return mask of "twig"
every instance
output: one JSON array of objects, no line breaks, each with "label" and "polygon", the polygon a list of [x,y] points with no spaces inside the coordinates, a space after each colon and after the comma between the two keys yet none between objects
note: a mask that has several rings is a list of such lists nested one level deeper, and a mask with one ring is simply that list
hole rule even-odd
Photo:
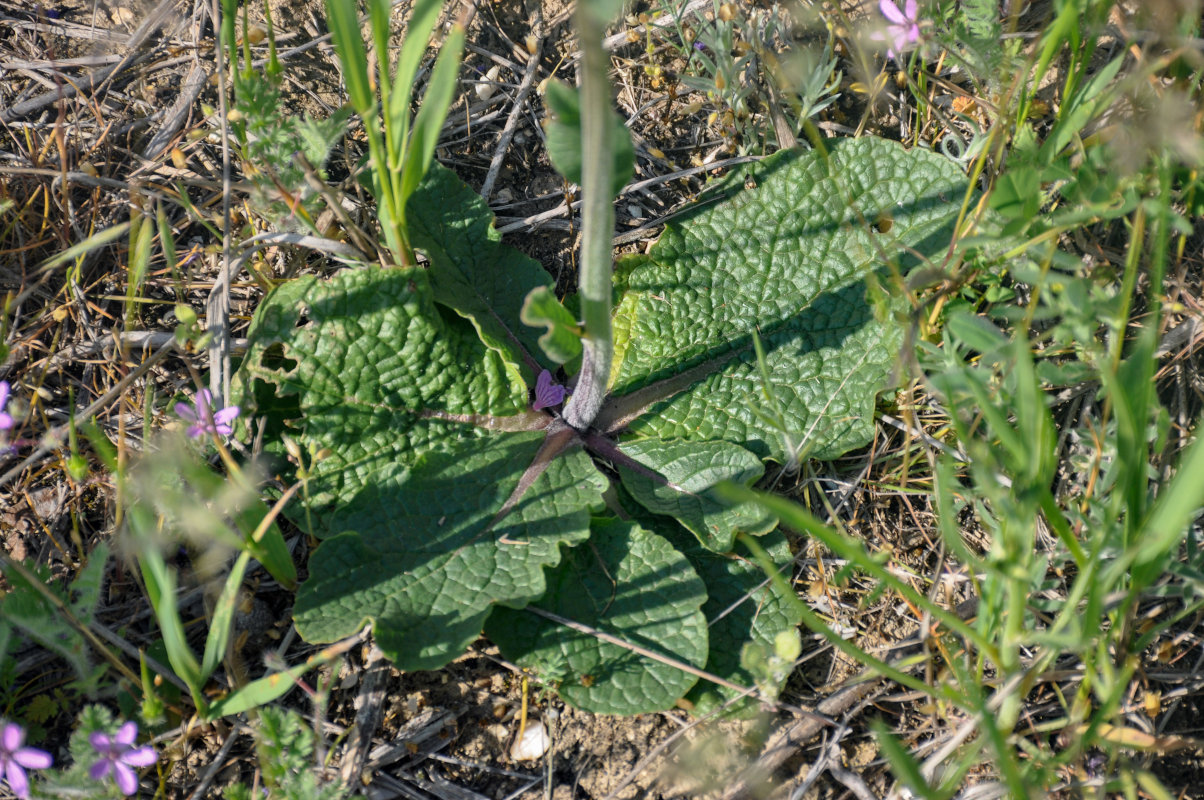
[{"label": "twig", "polygon": [[[228,405],[230,371],[229,284],[236,273],[231,274],[231,213],[232,205],[230,144],[226,84],[228,70],[220,34],[215,38],[214,49],[218,80],[218,101],[221,123],[220,127],[222,160],[222,252],[223,268],[207,302],[207,323],[213,338],[210,347],[210,393],[223,406]],[[221,31],[221,18],[218,0],[212,0],[208,11],[215,31]]]},{"label": "twig", "polygon": [[341,767],[341,779],[346,786],[357,785],[369,756],[373,737],[380,726],[384,711],[384,695],[390,667],[381,650],[374,643],[370,648],[364,676],[360,679],[360,686],[355,702],[356,716]]},{"label": "twig", "polygon": [[188,800],[200,800],[205,794],[209,786],[223,768],[232,746],[240,738],[239,733],[236,729],[230,732],[212,761],[203,774],[199,783],[194,791],[189,795]]},{"label": "twig", "polygon": [[828,773],[847,788],[860,800],[880,800],[878,798],[860,776],[846,769],[837,763],[828,766]]},{"label": "twig", "polygon": [[153,136],[143,152],[144,158],[151,159],[158,155],[167,147],[182,128],[187,119],[189,111],[206,86],[208,75],[198,62],[194,63],[184,81],[180,93],[168,111],[161,127]]},{"label": "twig", "polygon": [[[167,331],[131,331],[127,332],[114,333],[112,338],[99,338],[92,341],[73,344],[53,354],[45,361],[45,371],[48,372],[80,359],[109,354],[113,350],[118,350],[128,357],[128,351],[134,349],[148,350],[164,346],[174,339],[175,333]],[[232,339],[232,351],[238,355],[246,351],[247,342],[245,338]],[[33,362],[29,366],[35,369],[40,362]]]},{"label": "twig", "polygon": [[523,116],[523,107],[534,83],[534,79],[538,70],[542,48],[542,38],[538,38],[534,53],[530,54],[518,92],[493,156],[480,193],[483,198],[488,201],[514,135]]},{"label": "twig", "polygon": [[129,52],[116,64],[98,71],[90,81],[64,82],[54,90],[12,106],[0,113],[0,122],[9,123],[33,113],[60,100],[66,100],[78,94],[81,87],[90,86],[99,94],[119,73],[147,57],[139,52],[146,42],[168,19],[177,0],[161,0],[158,6],[149,13],[128,40]]},{"label": "twig", "polygon": [[295,163],[301,168],[307,184],[316,192],[322,196],[331,212],[363,255],[365,260],[371,260],[375,254],[379,258],[379,250],[368,235],[353,221],[335,193],[327,183],[321,179],[316,170],[303,153],[298,152],[294,158]]}]

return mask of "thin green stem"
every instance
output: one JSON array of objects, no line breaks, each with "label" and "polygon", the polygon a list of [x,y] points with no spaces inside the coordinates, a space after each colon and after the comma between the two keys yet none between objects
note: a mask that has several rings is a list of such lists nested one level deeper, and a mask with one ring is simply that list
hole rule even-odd
[{"label": "thin green stem", "polygon": [[613,163],[609,121],[610,105],[606,54],[602,46],[604,23],[589,3],[577,3],[576,16],[579,40],[582,51],[581,75],[583,241],[580,260],[579,293],[585,328],[582,368],[575,391],[564,413],[565,421],[580,432],[589,428],[597,415],[605,395],[613,356],[613,343],[611,322],[612,262],[611,240],[614,227],[613,198],[611,194]]}]

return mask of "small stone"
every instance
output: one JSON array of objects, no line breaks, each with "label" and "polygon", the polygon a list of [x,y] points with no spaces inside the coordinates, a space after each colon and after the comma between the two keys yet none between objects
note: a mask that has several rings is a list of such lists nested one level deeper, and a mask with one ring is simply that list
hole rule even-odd
[{"label": "small stone", "polygon": [[524,731],[511,748],[510,755],[516,761],[540,759],[547,751],[550,745],[550,738],[544,725],[539,721],[529,721]]}]

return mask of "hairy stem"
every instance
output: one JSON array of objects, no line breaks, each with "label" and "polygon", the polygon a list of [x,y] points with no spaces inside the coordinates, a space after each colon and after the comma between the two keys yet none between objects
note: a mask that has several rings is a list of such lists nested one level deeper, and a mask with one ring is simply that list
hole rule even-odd
[{"label": "hairy stem", "polygon": [[601,43],[605,24],[589,2],[578,2],[575,14],[582,54],[581,103],[583,166],[582,171],[583,240],[580,259],[579,292],[585,327],[583,342],[583,364],[575,391],[563,415],[568,424],[579,431],[588,430],[597,415],[605,394],[613,356],[611,317],[612,256],[611,242],[614,226],[614,212],[611,191],[613,164],[608,115],[610,111],[607,77],[607,57]]}]

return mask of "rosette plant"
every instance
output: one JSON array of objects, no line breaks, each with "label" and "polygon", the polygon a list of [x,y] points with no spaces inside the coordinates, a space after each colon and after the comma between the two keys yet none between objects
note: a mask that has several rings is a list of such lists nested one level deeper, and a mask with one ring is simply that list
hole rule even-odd
[{"label": "rosette plant", "polygon": [[[619,3],[590,2],[575,9],[583,52],[579,113],[558,113],[550,139],[578,143],[583,191],[584,234],[579,293],[561,302],[545,269],[500,241],[487,205],[448,170],[434,162],[406,206],[407,239],[427,265],[347,268],[330,277],[303,276],[274,289],[256,313],[232,403],[264,421],[264,450],[305,487],[285,513],[319,540],[293,613],[299,632],[311,642],[334,641],[370,622],[379,645],[403,669],[441,668],[484,631],[510,659],[539,670],[573,705],[598,712],[627,713],[667,708],[683,699],[705,708],[758,681],[755,666],[741,652],[767,652],[799,623],[790,605],[736,541],[749,534],[781,565],[791,559],[786,540],[760,506],[724,504],[713,490],[721,481],[752,485],[770,462],[832,458],[869,441],[876,395],[885,388],[902,343],[900,294],[888,288],[913,265],[946,258],[968,182],[956,164],[938,155],[875,139],[817,141],[813,150],[782,152],[720,182],[697,207],[669,226],[648,253],[612,262],[613,199],[630,144],[610,105],[601,31]],[[568,389],[563,405],[547,402],[555,384]],[[781,686],[759,681],[762,700]]]}]

